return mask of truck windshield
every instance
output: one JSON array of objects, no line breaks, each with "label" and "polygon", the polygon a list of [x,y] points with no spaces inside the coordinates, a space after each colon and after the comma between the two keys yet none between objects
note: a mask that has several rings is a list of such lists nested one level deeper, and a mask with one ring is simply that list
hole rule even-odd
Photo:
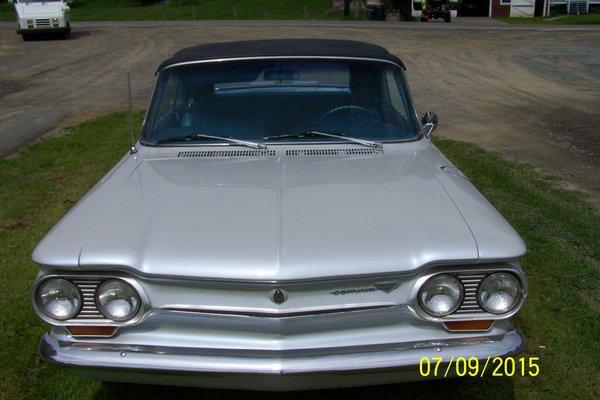
[{"label": "truck windshield", "polygon": [[[190,64],[168,68],[160,72],[141,140],[147,144],[169,143],[170,138],[190,135],[186,143],[194,143],[194,132],[256,142],[342,142],[328,135],[287,135],[283,141],[279,136],[291,133],[315,131],[378,142],[416,139],[420,126],[415,115],[401,69],[394,65],[379,61],[311,59],[263,59],[238,61]],[[203,138],[197,144],[205,144],[210,141]]]}]

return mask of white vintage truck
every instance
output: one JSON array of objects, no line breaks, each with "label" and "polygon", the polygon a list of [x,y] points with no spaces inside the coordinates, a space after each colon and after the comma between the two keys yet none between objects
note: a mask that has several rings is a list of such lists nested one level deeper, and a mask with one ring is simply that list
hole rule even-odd
[{"label": "white vintage truck", "polygon": [[8,2],[14,4],[16,14],[19,26],[17,33],[21,34],[24,40],[30,40],[34,34],[49,33],[56,33],[61,34],[66,38],[69,36],[71,29],[69,22],[70,16],[70,7],[67,5],[73,0],[8,0]]}]

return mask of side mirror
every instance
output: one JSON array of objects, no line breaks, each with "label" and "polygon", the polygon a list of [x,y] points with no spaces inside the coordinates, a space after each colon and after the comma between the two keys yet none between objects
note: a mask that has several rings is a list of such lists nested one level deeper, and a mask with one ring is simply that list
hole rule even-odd
[{"label": "side mirror", "polygon": [[422,116],[423,130],[423,131],[427,139],[430,139],[431,135],[432,132],[437,128],[438,122],[438,118],[437,114],[432,111],[428,111]]}]

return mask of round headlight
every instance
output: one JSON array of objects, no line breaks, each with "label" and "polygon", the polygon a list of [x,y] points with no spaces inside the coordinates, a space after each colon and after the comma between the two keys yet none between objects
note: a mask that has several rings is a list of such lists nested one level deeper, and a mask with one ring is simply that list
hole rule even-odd
[{"label": "round headlight", "polygon": [[77,287],[72,283],[64,279],[56,278],[52,278],[43,282],[37,290],[37,300],[42,312],[51,318],[58,320],[66,320],[75,316],[79,311],[82,302],[80,293]]},{"label": "round headlight", "polygon": [[513,274],[501,272],[493,274],[485,278],[480,284],[477,295],[478,301],[481,307],[486,311],[495,314],[503,314],[513,309],[519,302],[521,295],[521,287],[517,278]]},{"label": "round headlight", "polygon": [[426,312],[434,316],[439,317],[447,315],[455,311],[460,305],[463,299],[463,287],[457,278],[447,274],[441,274],[433,277],[426,281],[424,285],[420,288],[419,295],[419,300],[421,305]]},{"label": "round headlight", "polygon": [[115,321],[124,321],[129,319],[135,315],[139,309],[141,301],[138,293],[131,285],[124,281],[119,279],[112,279],[104,282],[99,286],[96,292],[96,305],[100,312],[106,317]]}]

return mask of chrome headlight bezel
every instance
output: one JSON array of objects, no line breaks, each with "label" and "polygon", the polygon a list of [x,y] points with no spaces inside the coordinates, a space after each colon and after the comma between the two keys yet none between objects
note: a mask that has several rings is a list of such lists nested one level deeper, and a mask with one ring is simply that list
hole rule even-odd
[{"label": "chrome headlight bezel", "polygon": [[[443,273],[434,275],[427,279],[419,289],[418,296],[419,303],[425,312],[434,317],[444,317],[451,314],[459,308],[463,301],[464,297],[464,289],[458,278],[450,274]],[[424,290],[428,289],[428,285],[439,287],[445,286],[454,289],[458,292],[453,304],[446,311],[440,312],[436,312],[427,306],[424,301]]]},{"label": "chrome headlight bezel", "polygon": [[[83,297],[78,287],[68,280],[60,277],[56,277],[43,280],[36,288],[34,296],[34,303],[42,314],[54,321],[58,321],[60,322],[68,320],[79,314],[83,304]],[[72,311],[64,317],[59,317],[55,314],[52,314],[44,304],[42,292],[45,286],[55,282],[62,285],[63,285],[71,291],[77,303]]]},{"label": "chrome headlight bezel", "polygon": [[[504,320],[516,314],[522,307],[527,297],[527,281],[518,263],[507,263],[498,264],[454,266],[440,265],[427,268],[415,281],[408,298],[407,305],[412,314],[420,319],[435,322],[439,322],[473,320]],[[480,274],[485,276],[481,281],[488,276],[499,272],[506,272],[512,274],[519,282],[521,289],[521,296],[517,304],[510,311],[500,314],[489,313],[483,309],[479,311],[466,312],[460,307],[452,313],[441,317],[434,316],[426,312],[420,303],[419,296],[421,287],[431,278],[436,275],[443,274],[449,274],[457,277],[461,275],[475,275]],[[477,291],[474,296],[477,298]]]},{"label": "chrome headlight bezel", "polygon": [[[476,297],[479,305],[483,310],[487,312],[492,314],[499,315],[505,314],[509,312],[518,305],[521,297],[522,296],[521,291],[520,283],[517,277],[511,273],[507,272],[499,271],[501,272],[496,272],[485,277],[481,282],[478,288]],[[516,282],[516,293],[513,297],[515,300],[510,307],[503,311],[497,311],[493,310],[485,304],[485,300],[482,299],[482,292],[485,288],[484,285],[489,284],[490,281],[494,279],[501,279],[503,278],[507,278]]]},{"label": "chrome headlight bezel", "polygon": [[[116,322],[124,322],[134,317],[138,312],[141,306],[141,298],[137,290],[129,283],[121,279],[114,278],[112,279],[108,279],[99,284],[96,290],[94,298],[95,302],[97,308],[104,317]],[[116,285],[120,285],[120,290],[129,292],[129,296],[134,299],[135,303],[132,307],[132,310],[123,317],[118,317],[114,315],[110,315],[110,311],[108,309],[108,305],[103,303],[102,297],[108,293],[101,291],[106,289],[109,285],[113,285],[112,291],[117,290]]]},{"label": "chrome headlight bezel", "polygon": [[[59,272],[53,272],[46,275],[39,275],[32,288],[30,295],[34,310],[40,319],[49,324],[55,326],[112,326],[117,327],[135,325],[145,320],[150,313],[151,309],[151,303],[142,285],[138,279],[123,273],[97,273],[89,274],[85,273]],[[136,313],[132,318],[124,321],[116,321],[104,317],[96,318],[77,318],[79,314],[70,319],[64,320],[59,320],[53,319],[44,313],[37,299],[37,291],[46,280],[58,278],[73,282],[96,280],[103,281],[113,279],[119,279],[125,281],[135,289],[140,298],[140,304]]]}]

